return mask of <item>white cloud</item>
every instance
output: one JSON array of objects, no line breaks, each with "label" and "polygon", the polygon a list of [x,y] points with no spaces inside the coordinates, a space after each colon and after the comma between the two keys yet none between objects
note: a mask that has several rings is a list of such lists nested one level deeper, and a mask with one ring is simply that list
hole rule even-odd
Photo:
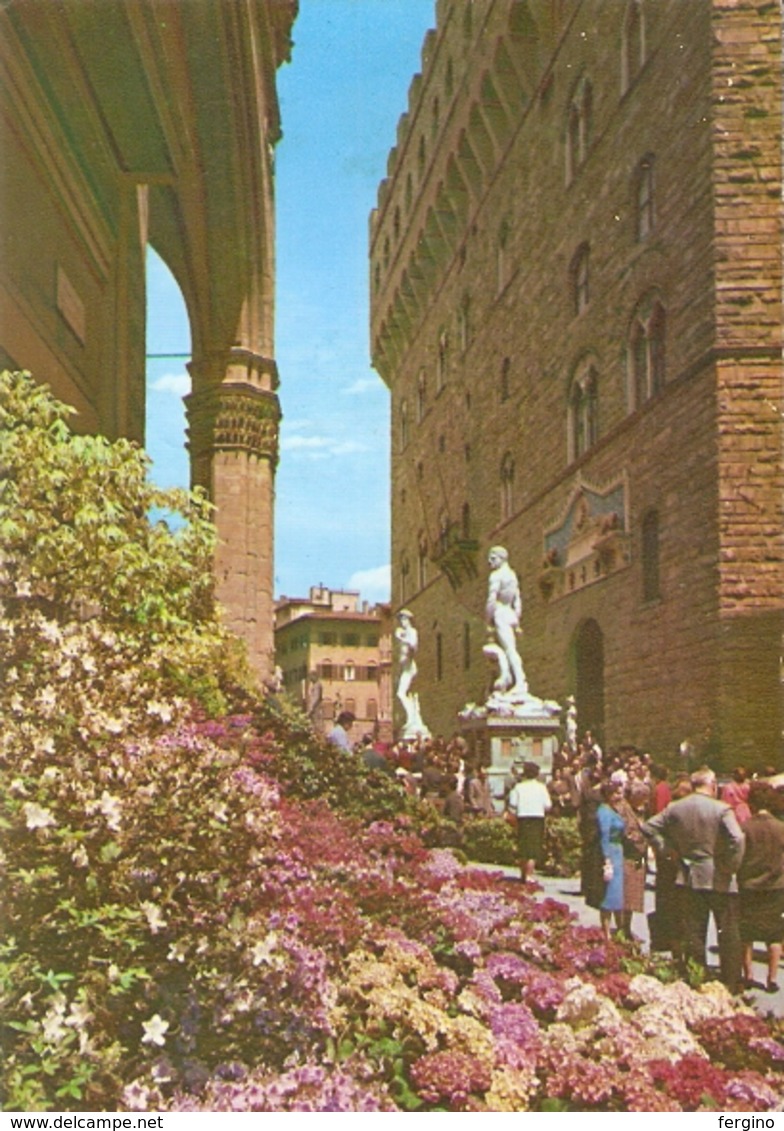
[{"label": "white cloud", "polygon": [[167,374],[153,380],[150,385],[151,390],[158,392],[170,393],[179,397],[183,397],[191,392],[191,378],[186,374]]},{"label": "white cloud", "polygon": [[336,437],[293,435],[281,437],[281,451],[301,454],[312,460],[324,459],[366,452],[370,450],[366,444],[353,440],[341,440]]},{"label": "white cloud", "polygon": [[363,598],[371,603],[386,602],[390,601],[391,587],[391,566],[388,564],[371,569],[356,571],[349,579],[347,587],[350,590],[359,590]]},{"label": "white cloud", "polygon": [[380,379],[375,377],[365,377],[358,379],[348,386],[343,387],[340,391],[344,395],[361,395],[371,390],[378,390],[381,386]]},{"label": "white cloud", "polygon": [[281,437],[280,446],[282,450],[294,451],[306,449],[310,450],[327,448],[332,442],[327,437],[294,435]]},{"label": "white cloud", "polygon": [[371,450],[366,444],[356,441],[349,440],[334,444],[331,455],[343,455],[361,453]]}]

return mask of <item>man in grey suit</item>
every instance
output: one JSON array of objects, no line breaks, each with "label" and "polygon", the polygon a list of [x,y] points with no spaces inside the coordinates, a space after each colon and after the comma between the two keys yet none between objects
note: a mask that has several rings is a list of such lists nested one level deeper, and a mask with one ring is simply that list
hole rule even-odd
[{"label": "man in grey suit", "polygon": [[704,767],[691,774],[692,794],[673,802],[642,826],[642,830],[660,852],[670,851],[677,857],[678,869],[676,884],[679,890],[680,928],[683,962],[692,957],[704,967],[707,931],[710,914],[715,918],[718,937],[721,978],[733,994],[740,988],[741,970],[741,944],[739,932],[735,874],[742,858],[744,845],[743,833],[730,806],[718,800],[716,776],[710,768]]}]

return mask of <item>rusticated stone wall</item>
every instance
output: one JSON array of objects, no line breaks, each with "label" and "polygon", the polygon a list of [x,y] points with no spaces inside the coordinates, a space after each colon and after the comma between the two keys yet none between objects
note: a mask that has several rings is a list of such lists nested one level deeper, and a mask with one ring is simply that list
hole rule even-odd
[{"label": "rusticated stone wall", "polygon": [[[713,760],[763,762],[780,757],[782,713],[779,661],[784,587],[781,534],[781,456],[780,19],[777,6],[721,0],[551,3],[499,0],[479,5],[440,0],[437,31],[428,35],[370,226],[373,359],[392,390],[393,604],[411,606],[420,630],[419,694],[430,728],[449,733],[466,701],[483,701],[489,676],[481,654],[487,549],[504,543],[521,578],[524,600],[522,652],[533,692],[560,699],[582,689],[581,726],[600,724],[606,743],[632,742],[669,757],[685,739]],[[575,389],[593,372],[595,396],[587,443],[576,442]],[[659,351],[643,393],[639,389],[638,323]],[[458,532],[464,561],[454,586],[444,566],[445,531]],[[602,524],[602,499],[613,500],[615,533],[608,538]],[[647,531],[653,516],[658,534],[653,582]],[[587,250],[587,285],[580,295],[578,263]],[[543,569],[546,548],[558,544],[560,560]],[[603,684],[603,719],[588,718],[596,700]],[[599,635],[603,656],[580,644]]]}]

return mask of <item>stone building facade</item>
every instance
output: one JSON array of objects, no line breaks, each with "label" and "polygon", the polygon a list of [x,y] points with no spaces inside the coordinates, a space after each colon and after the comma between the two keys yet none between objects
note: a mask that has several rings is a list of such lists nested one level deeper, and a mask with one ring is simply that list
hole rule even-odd
[{"label": "stone building facade", "polygon": [[781,21],[778,4],[729,0],[437,0],[437,29],[428,33],[370,224],[372,360],[392,392],[393,607],[411,607],[420,629],[418,690],[430,728],[450,733],[465,702],[484,700],[488,676],[482,656],[487,550],[505,544],[524,589],[521,648],[533,692],[562,701],[575,693],[580,727],[598,730],[608,744],[631,742],[666,757],[686,741],[718,764],[774,762],[782,757],[781,645],[784,574],[782,531]]},{"label": "stone building facade", "polygon": [[341,711],[351,711],[356,717],[349,735],[354,742],[369,733],[378,741],[390,741],[392,737],[392,632],[389,605],[368,606],[356,591],[332,590],[323,586],[311,587],[308,599],[281,597],[277,603],[275,628],[276,658],[285,690],[310,717],[317,732],[326,735]]},{"label": "stone building facade", "polygon": [[273,150],[281,132],[275,83],[277,67],[288,57],[296,1],[217,3],[213,0],[9,0],[0,7],[0,150],[3,156],[0,178],[0,365],[29,370],[76,410],[79,430],[145,440],[145,251],[149,242],[167,263],[181,289],[190,320],[193,390],[187,401],[193,483],[206,487],[215,505],[220,542],[216,562],[218,592],[230,626],[247,641],[252,661],[262,675],[269,671],[273,654],[273,490],[279,415],[274,347],[274,253]]}]

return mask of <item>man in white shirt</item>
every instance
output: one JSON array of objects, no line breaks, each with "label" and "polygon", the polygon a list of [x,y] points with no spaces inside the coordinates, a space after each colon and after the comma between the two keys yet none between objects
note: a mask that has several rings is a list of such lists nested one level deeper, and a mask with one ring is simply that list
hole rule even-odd
[{"label": "man in white shirt", "polygon": [[547,788],[539,779],[539,767],[533,762],[524,762],[522,779],[512,788],[507,800],[507,809],[516,816],[521,878],[525,882],[533,882],[534,869],[541,860],[544,844],[545,817],[552,807],[552,802]]}]

